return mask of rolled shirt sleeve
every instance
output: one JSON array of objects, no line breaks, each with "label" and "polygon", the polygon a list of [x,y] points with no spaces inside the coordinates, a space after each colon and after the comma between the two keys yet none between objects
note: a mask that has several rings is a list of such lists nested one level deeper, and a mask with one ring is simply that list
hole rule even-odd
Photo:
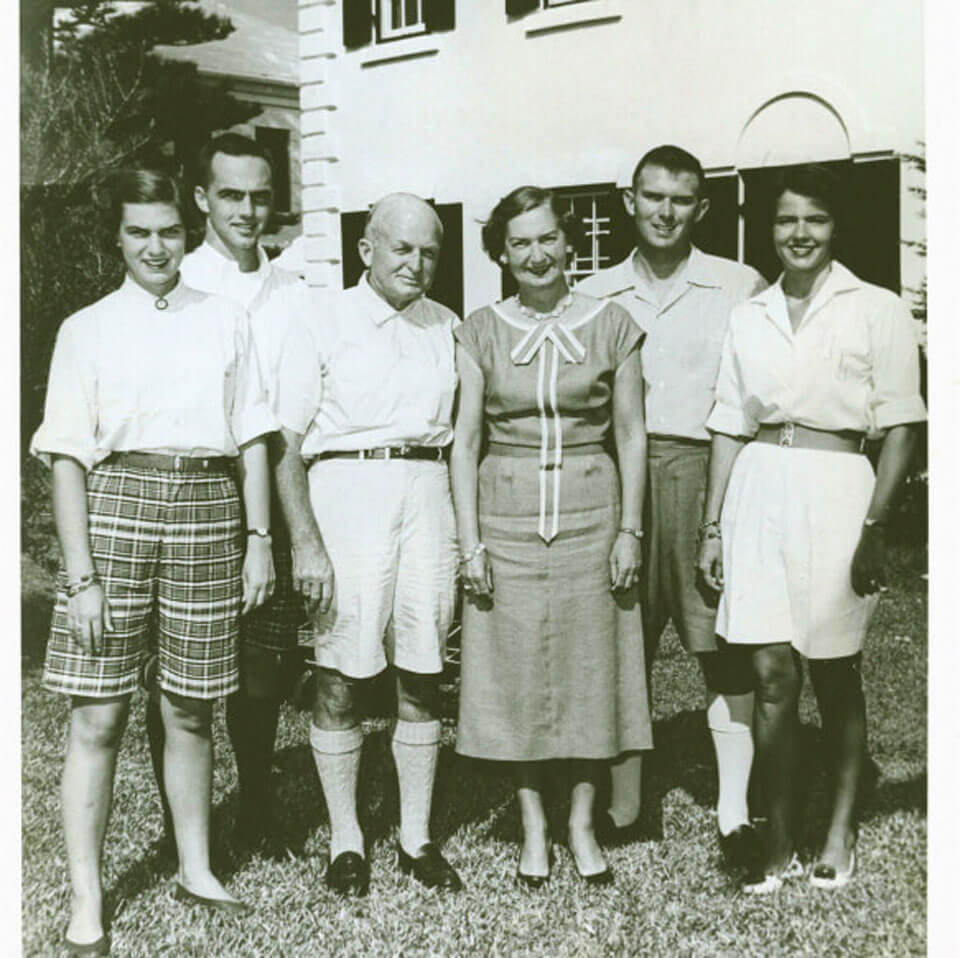
[{"label": "rolled shirt sleeve", "polygon": [[239,447],[259,437],[278,429],[278,424],[271,408],[259,356],[248,315],[243,310],[237,321],[236,334],[236,348],[237,354],[236,381],[230,418],[231,430],[235,444]]},{"label": "rolled shirt sleeve", "polygon": [[753,437],[758,431],[759,423],[748,411],[737,360],[733,319],[731,319],[723,344],[717,382],[715,388],[715,403],[706,423],[706,429],[712,433],[721,433],[736,437]]},{"label": "rolled shirt sleeve", "polygon": [[319,411],[323,395],[324,361],[315,326],[317,319],[314,315],[300,315],[291,322],[281,350],[276,387],[275,410],[280,425],[302,436],[306,433]]},{"label": "rolled shirt sleeve", "polygon": [[53,454],[73,457],[89,471],[97,461],[97,432],[96,371],[77,334],[77,325],[71,318],[62,324],[56,339],[48,380],[43,422],[34,434],[30,446],[30,452],[50,467]]},{"label": "rolled shirt sleeve", "polygon": [[927,417],[925,405],[920,394],[919,346],[913,320],[906,305],[892,294],[882,308],[872,315],[869,329],[872,366],[872,388],[870,393],[868,416],[873,431],[882,431],[896,425],[925,421]]}]

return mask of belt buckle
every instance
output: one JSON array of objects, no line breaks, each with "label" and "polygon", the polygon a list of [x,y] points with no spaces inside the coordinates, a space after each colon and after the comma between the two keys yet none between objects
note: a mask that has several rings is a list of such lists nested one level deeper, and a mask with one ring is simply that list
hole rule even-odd
[{"label": "belt buckle", "polygon": [[174,457],[174,470],[179,472],[182,471],[182,458],[179,454]]},{"label": "belt buckle", "polygon": [[397,454],[400,458],[405,458],[410,448],[408,444],[404,443],[400,447],[395,450]]},{"label": "belt buckle", "polygon": [[794,439],[794,424],[791,422],[786,422],[781,425],[778,445],[782,447],[792,447]]}]

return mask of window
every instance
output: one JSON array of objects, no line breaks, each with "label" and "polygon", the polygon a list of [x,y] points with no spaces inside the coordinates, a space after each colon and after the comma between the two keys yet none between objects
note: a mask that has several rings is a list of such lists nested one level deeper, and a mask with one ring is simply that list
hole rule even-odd
[{"label": "window", "polygon": [[421,35],[453,30],[455,26],[455,0],[343,0],[343,42],[347,50],[357,49],[372,43],[383,43]]},{"label": "window", "polygon": [[520,17],[535,11],[572,5],[587,2],[591,0],[506,0],[506,12],[509,17]]},{"label": "window", "polygon": [[272,161],[274,208],[276,212],[286,212],[291,209],[290,149],[290,131],[282,128],[264,127],[255,127],[255,141],[269,152]]},{"label": "window", "polygon": [[378,0],[377,27],[377,40],[382,41],[421,34],[427,32],[423,16],[423,0]]},{"label": "window", "polygon": [[568,281],[572,284],[615,263],[615,249],[612,224],[616,215],[617,193],[610,186],[598,190],[590,188],[576,191],[559,190],[558,193],[564,204],[574,215],[580,224],[580,233],[572,255],[568,261],[566,270]]}]

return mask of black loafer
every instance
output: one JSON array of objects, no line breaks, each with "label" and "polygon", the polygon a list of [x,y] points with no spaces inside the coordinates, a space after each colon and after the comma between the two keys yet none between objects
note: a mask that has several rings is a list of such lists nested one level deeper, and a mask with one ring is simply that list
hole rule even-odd
[{"label": "black loafer", "polygon": [[173,898],[184,903],[200,905],[208,909],[220,912],[233,917],[241,917],[252,911],[252,907],[240,901],[221,899],[214,899],[199,895],[187,889],[179,882],[175,882],[173,888]]},{"label": "black loafer", "polygon": [[368,861],[361,855],[351,850],[340,854],[329,864],[325,877],[325,884],[332,890],[341,895],[362,897],[368,893],[370,873]]},{"label": "black loafer", "polygon": [[397,850],[397,863],[401,873],[410,875],[428,888],[437,888],[453,892],[459,891],[463,888],[462,882],[454,868],[447,861],[434,843],[428,842],[421,847],[416,857],[408,855],[398,843]]},{"label": "black loafer", "polygon": [[754,826],[748,823],[744,823],[726,835],[718,832],[718,840],[722,855],[727,865],[731,867],[754,869],[760,857],[760,842],[758,833]]},{"label": "black loafer", "polygon": [[605,847],[618,847],[639,840],[641,836],[640,817],[625,826],[618,826],[608,811],[604,810],[595,814],[594,831],[598,842]]}]

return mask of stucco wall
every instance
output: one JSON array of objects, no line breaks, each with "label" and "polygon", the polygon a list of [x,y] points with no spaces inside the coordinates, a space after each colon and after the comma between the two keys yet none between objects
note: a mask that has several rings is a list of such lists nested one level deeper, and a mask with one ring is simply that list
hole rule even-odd
[{"label": "stucco wall", "polygon": [[[840,132],[818,129],[812,112],[809,129],[797,129],[787,115],[761,117],[769,134],[789,141],[772,144],[771,157],[820,159],[821,142],[846,143],[853,158],[914,149],[923,137],[922,22],[915,0],[812,0],[798,5],[764,0],[593,0],[507,22],[502,0],[458,1],[455,31],[343,51],[340,0],[300,0],[305,193],[306,233],[313,237],[311,281],[336,286],[339,251],[333,229],[334,211],[362,209],[385,192],[404,188],[443,202],[463,202],[466,308],[488,301],[500,289],[497,271],[480,253],[476,223],[503,192],[525,181],[549,185],[625,181],[639,154],[660,142],[677,142],[697,154],[709,170],[732,169],[753,149],[747,128],[757,111],[786,94],[804,94],[803,109],[820,107],[836,119]],[[904,238],[922,234],[922,222],[904,176],[903,221]],[[913,285],[919,265],[909,253],[904,259],[904,285]]]}]

